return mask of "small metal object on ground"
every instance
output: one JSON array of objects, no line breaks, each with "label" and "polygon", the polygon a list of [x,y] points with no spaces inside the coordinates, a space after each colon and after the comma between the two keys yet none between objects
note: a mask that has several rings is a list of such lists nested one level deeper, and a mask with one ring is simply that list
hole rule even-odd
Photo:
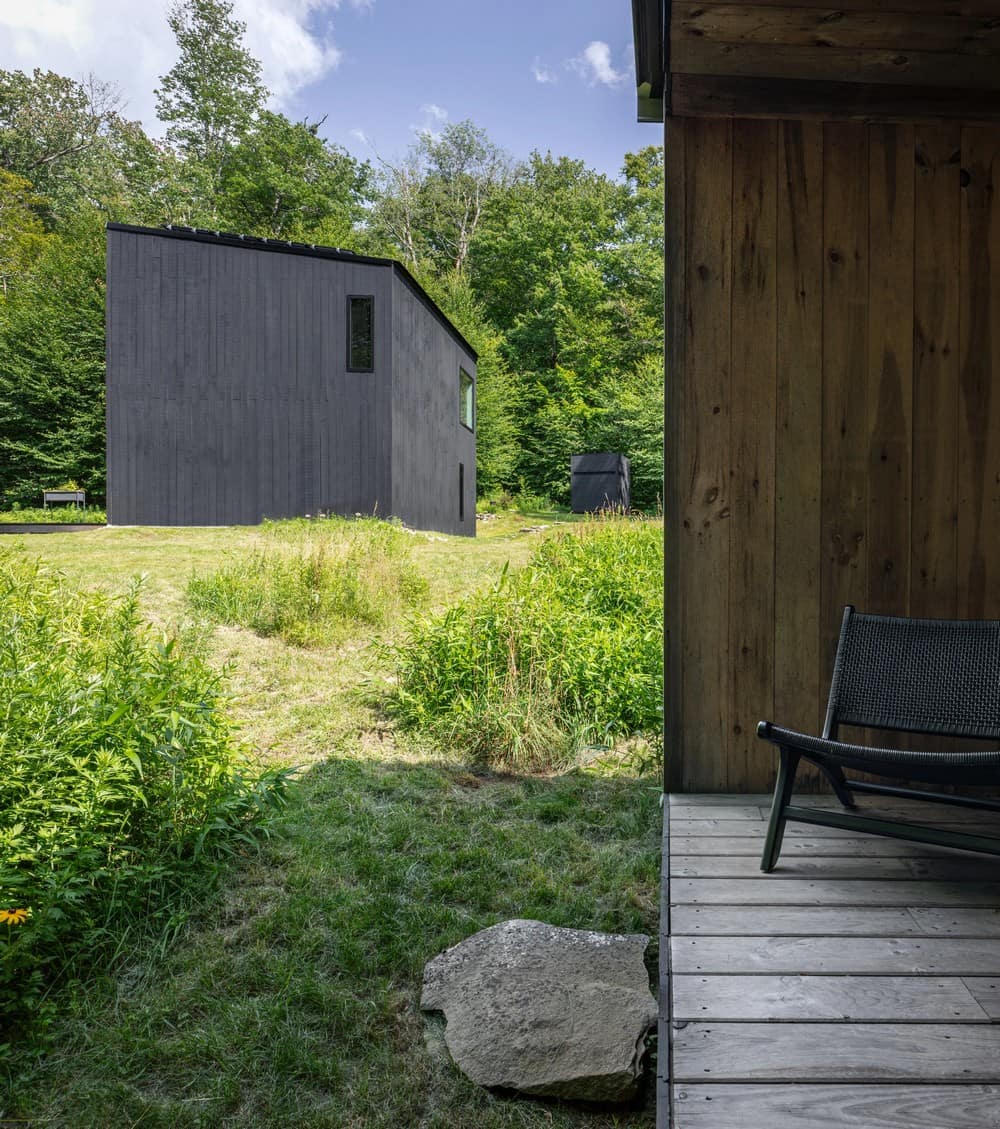
[{"label": "small metal object on ground", "polygon": [[43,494],[43,508],[48,509],[51,504],[71,504],[75,507],[80,507],[86,513],[86,495],[84,490],[45,490]]}]

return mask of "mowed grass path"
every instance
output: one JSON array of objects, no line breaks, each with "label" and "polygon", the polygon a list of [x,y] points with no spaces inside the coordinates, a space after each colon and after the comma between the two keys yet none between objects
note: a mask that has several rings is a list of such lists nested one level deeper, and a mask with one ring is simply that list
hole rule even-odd
[{"label": "mowed grass path", "polygon": [[[294,801],[277,834],[258,856],[244,858],[184,929],[156,951],[134,953],[110,974],[66,993],[50,1052],[18,1077],[0,1102],[0,1123],[67,1126],[338,1126],[350,1127],[650,1126],[653,1122],[651,1093],[634,1109],[616,1112],[494,1096],[467,1083],[449,1061],[439,1021],[427,1024],[418,1007],[422,965],[443,948],[507,917],[533,917],[561,926],[655,933],[658,871],[658,788],[654,774],[638,776],[639,762],[606,760],[558,777],[501,777],[457,762],[450,752],[395,731],[378,710],[386,680],[375,637],[367,629],[332,648],[303,650],[235,628],[215,628],[212,645],[218,662],[229,664],[234,713],[246,738],[270,760],[304,766]],[[185,618],[184,587],[192,571],[209,571],[230,551],[249,548],[260,539],[255,529],[111,529],[23,539],[27,547],[81,582],[117,585],[138,573],[147,573],[144,601],[151,618],[169,625]],[[541,519],[508,515],[480,526],[476,540],[414,533],[414,559],[430,583],[430,605],[442,607],[526,560],[545,532],[519,532]]]}]

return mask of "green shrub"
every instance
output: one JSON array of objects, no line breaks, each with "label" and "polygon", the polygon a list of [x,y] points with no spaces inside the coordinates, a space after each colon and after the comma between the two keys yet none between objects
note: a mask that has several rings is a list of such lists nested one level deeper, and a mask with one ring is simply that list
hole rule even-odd
[{"label": "green shrub", "polygon": [[253,841],[284,796],[288,772],[255,769],[237,743],[220,707],[220,677],[201,659],[196,642],[156,637],[138,611],[138,581],[121,597],[72,589],[61,576],[18,551],[0,550],[0,1017],[17,1024],[32,1018],[53,982],[70,969],[110,959],[131,936],[177,928],[183,902],[212,880],[225,856]]},{"label": "green shrub", "polygon": [[526,567],[514,576],[505,572],[493,590],[469,598],[443,614],[414,623],[406,640],[393,650],[397,675],[392,706],[404,724],[427,729],[477,759],[508,767],[541,768],[565,763],[584,740],[604,742],[635,733],[658,731],[662,715],[662,531],[653,523],[611,518],[578,527],[578,533],[564,533],[544,543]]},{"label": "green shrub", "polygon": [[306,646],[330,641],[351,624],[384,624],[393,614],[418,602],[428,587],[410,560],[411,537],[399,527],[374,519],[350,520],[328,518],[269,523],[265,527],[266,547],[233,556],[225,566],[206,576],[190,578],[186,595],[193,610],[218,622],[242,626],[266,636],[275,635],[294,645]]},{"label": "green shrub", "polygon": [[10,510],[0,510],[0,523],[55,523],[106,524],[106,512],[102,509],[91,506],[84,510],[68,505],[51,506],[47,508],[39,507],[23,507],[15,503]]}]

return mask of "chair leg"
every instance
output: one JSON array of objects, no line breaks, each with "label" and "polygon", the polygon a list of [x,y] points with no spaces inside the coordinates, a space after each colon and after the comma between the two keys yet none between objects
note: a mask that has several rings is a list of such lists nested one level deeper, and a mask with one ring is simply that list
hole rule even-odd
[{"label": "chair leg", "polygon": [[838,799],[844,807],[853,810],[856,806],[852,792],[841,768],[837,765],[820,765],[821,770],[827,778],[833,789]]},{"label": "chair leg", "polygon": [[761,870],[767,874],[774,869],[780,853],[785,825],[784,812],[792,796],[795,775],[800,758],[800,753],[781,747],[778,773],[769,824],[764,846],[761,863]]}]

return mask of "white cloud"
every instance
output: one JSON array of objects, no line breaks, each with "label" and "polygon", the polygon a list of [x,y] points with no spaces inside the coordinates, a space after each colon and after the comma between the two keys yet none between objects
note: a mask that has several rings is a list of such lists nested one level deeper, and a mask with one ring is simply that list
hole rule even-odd
[{"label": "white cloud", "polygon": [[553,84],[557,83],[558,79],[557,75],[536,58],[533,63],[532,68],[532,73],[537,83],[544,84]]},{"label": "white cloud", "polygon": [[352,128],[349,132],[349,136],[356,140],[362,145],[367,146],[371,146],[371,141],[366,132],[360,128]]},{"label": "white cloud", "polygon": [[429,103],[421,106],[421,113],[437,122],[442,123],[448,119],[448,111],[438,105],[433,103]]},{"label": "white cloud", "polygon": [[[79,79],[90,73],[120,87],[126,103],[125,115],[140,121],[154,136],[164,132],[155,117],[154,89],[176,60],[176,45],[167,23],[168,0],[0,0],[0,68],[28,70],[38,67]],[[234,15],[247,25],[245,45],[262,64],[264,82],[273,93],[273,107],[283,109],[299,91],[338,66],[343,54],[334,41],[330,18],[335,11],[349,8],[361,13],[370,10],[376,0],[234,0]]]},{"label": "white cloud", "polygon": [[580,54],[569,61],[568,66],[591,85],[600,84],[612,87],[619,86],[628,79],[630,72],[628,67],[620,71],[616,70],[613,64],[610,45],[602,41],[592,41]]},{"label": "white cloud", "polygon": [[446,109],[434,103],[428,103],[420,106],[420,113],[423,117],[423,121],[419,123],[410,125],[410,131],[418,136],[426,136],[436,141],[440,139],[441,134],[440,128],[448,119],[449,113]]}]

